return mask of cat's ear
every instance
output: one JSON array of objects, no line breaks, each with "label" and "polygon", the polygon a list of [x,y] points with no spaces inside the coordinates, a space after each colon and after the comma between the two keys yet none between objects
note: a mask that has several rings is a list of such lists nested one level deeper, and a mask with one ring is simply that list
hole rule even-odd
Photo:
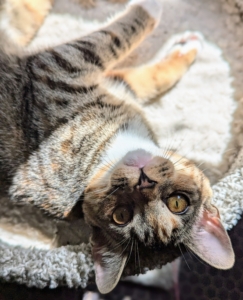
[{"label": "cat's ear", "polygon": [[195,225],[193,226],[191,238],[186,244],[189,248],[203,260],[212,266],[221,269],[228,269],[232,267],[235,260],[234,253],[230,239],[220,220],[219,213],[215,207],[214,212],[204,209],[203,213],[199,216]]},{"label": "cat's ear", "polygon": [[127,260],[127,255],[123,253],[114,252],[109,250],[107,245],[103,242],[98,241],[94,242],[94,238],[92,244],[93,244],[92,251],[94,261],[95,271],[95,276],[96,284],[100,293],[104,294],[108,293],[114,289],[118,282],[121,276],[124,269],[125,264]]}]

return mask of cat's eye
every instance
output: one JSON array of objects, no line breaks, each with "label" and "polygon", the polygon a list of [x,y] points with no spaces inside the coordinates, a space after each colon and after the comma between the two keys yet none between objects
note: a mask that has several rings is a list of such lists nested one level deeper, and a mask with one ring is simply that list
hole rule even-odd
[{"label": "cat's eye", "polygon": [[126,207],[122,206],[119,207],[114,210],[113,215],[113,221],[118,225],[124,225],[128,223],[132,218],[132,214],[131,210]]},{"label": "cat's eye", "polygon": [[182,214],[186,212],[189,204],[188,205],[188,201],[187,197],[181,194],[177,194],[169,197],[166,202],[167,206],[172,213],[178,214]]}]

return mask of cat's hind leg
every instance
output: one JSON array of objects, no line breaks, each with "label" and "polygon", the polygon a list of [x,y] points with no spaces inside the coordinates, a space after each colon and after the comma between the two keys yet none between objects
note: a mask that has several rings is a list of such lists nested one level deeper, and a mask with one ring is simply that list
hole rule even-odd
[{"label": "cat's hind leg", "polygon": [[83,38],[79,41],[73,41],[70,45],[83,52],[83,48],[87,47],[92,50],[96,57],[99,57],[99,61],[102,66],[103,71],[108,69],[121,60],[137,47],[139,43],[143,41],[146,36],[154,29],[160,19],[162,8],[159,0],[134,0],[129,2],[127,9],[122,13],[111,20],[107,26]]},{"label": "cat's hind leg", "polygon": [[193,32],[186,32],[176,36],[169,40],[164,49],[165,56],[159,62],[134,68],[127,68],[107,71],[106,75],[108,78],[112,78],[116,80],[125,82],[125,84],[142,104],[165,92],[173,86],[183,75],[194,61],[202,46],[203,38],[199,33]]}]

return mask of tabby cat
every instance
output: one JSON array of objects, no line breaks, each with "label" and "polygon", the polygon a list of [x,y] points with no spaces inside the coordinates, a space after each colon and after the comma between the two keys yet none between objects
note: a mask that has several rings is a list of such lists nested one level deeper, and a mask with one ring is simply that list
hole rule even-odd
[{"label": "tabby cat", "polygon": [[[230,240],[221,223],[218,209],[211,204],[212,193],[208,179],[204,175],[193,163],[173,152],[166,152],[159,147],[156,137],[145,118],[141,105],[172,87],[195,60],[202,39],[195,33],[185,33],[172,45],[163,59],[152,65],[145,65],[135,68],[113,69],[114,65],[126,56],[154,29],[161,14],[160,3],[155,0],[131,1],[126,11],[104,28],[80,39],[35,54],[18,56],[10,55],[1,50],[0,55],[0,101],[1,105],[0,132],[0,158],[1,178],[6,180],[10,199],[18,203],[29,203],[38,207],[50,215],[60,218],[70,218],[74,207],[82,205],[85,219],[92,229],[92,248],[95,265],[96,282],[100,292],[107,293],[115,287],[121,276],[135,244],[153,253],[153,249],[162,249],[164,245],[174,245],[183,244],[212,266],[222,269],[231,268],[234,262],[234,255]],[[107,86],[113,82],[112,93],[107,91]],[[146,258],[146,251],[140,254],[140,261]]]}]

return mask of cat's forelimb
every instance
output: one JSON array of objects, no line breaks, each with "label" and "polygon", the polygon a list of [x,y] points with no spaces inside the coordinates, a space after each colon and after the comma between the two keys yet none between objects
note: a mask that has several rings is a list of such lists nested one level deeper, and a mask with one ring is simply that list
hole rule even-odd
[{"label": "cat's forelimb", "polygon": [[162,53],[158,53],[154,59],[148,64],[135,68],[127,68],[111,70],[105,74],[109,78],[118,78],[122,81],[125,82],[132,92],[136,94],[135,100],[141,104],[143,104],[160,95],[170,89],[173,85],[177,83],[190,66],[195,60],[198,54],[202,50],[203,44],[203,36],[197,32],[186,31],[184,33],[173,36],[166,44],[165,48],[163,48]]}]

